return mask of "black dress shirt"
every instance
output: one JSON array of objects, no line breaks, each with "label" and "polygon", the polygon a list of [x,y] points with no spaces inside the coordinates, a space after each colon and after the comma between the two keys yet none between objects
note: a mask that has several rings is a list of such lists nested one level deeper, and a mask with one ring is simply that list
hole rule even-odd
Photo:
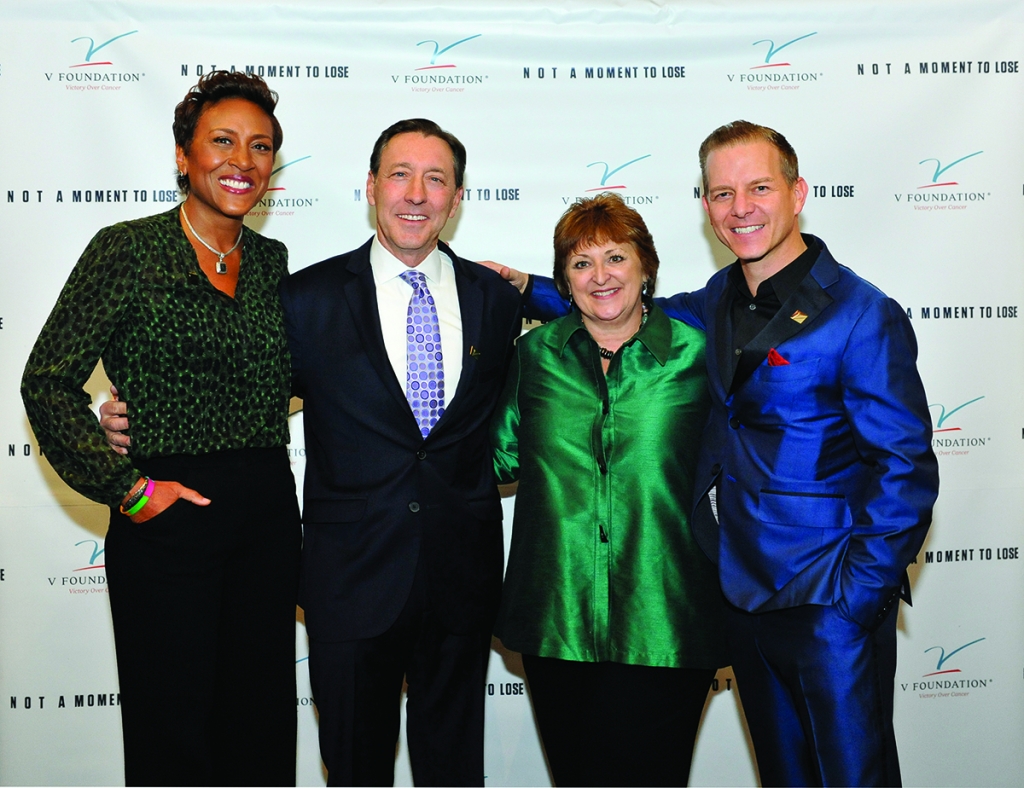
[{"label": "black dress shirt", "polygon": [[792,262],[759,284],[756,294],[752,296],[745,280],[740,262],[734,263],[728,274],[730,286],[727,307],[732,330],[734,375],[730,391],[735,391],[753,372],[764,359],[743,350],[768,324],[776,315],[785,301],[798,287],[813,266],[821,250],[821,245],[813,236],[802,235],[808,248]]}]

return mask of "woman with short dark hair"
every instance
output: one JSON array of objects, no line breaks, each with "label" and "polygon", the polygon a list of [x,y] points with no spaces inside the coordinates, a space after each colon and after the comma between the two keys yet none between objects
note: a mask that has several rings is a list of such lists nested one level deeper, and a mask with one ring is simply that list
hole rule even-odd
[{"label": "woman with short dark hair", "polygon": [[[282,133],[274,114],[277,97],[259,77],[216,70],[201,78],[175,110],[174,130],[179,185],[186,201],[165,213],[106,227],[91,241],[72,272],[30,355],[21,385],[26,411],[45,456],[69,486],[112,509],[105,554],[119,678],[127,785],[293,785],[295,780],[295,612],[301,531],[293,478],[287,455],[290,370],[278,285],[287,274],[286,247],[243,226],[243,220],[267,191]],[[131,419],[131,453],[112,453],[82,389],[100,358]]]}]

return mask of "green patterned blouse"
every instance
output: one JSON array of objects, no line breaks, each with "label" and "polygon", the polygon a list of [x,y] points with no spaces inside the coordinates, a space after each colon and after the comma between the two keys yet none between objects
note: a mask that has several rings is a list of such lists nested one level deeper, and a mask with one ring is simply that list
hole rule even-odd
[{"label": "green patterned blouse", "polygon": [[722,664],[723,647],[718,622],[721,600],[716,570],[693,540],[688,524],[698,444],[709,406],[705,380],[704,335],[653,307],[642,329],[615,354],[605,376],[597,347],[576,312],[528,332],[519,340],[505,390],[492,425],[495,468],[501,483],[519,479],[511,544],[496,633],[507,648],[529,654],[575,661],[605,661],[663,667],[716,668]]},{"label": "green patterned blouse", "polygon": [[[281,243],[244,228],[240,274],[234,299],[217,290],[200,270],[195,253],[180,226],[177,207],[169,212],[104,228],[93,238],[71,273],[29,357],[22,382],[22,393],[28,416],[44,455],[63,479],[85,497],[116,506],[141,474],[132,460],[176,454],[203,454],[228,449],[282,446],[289,441],[287,418],[290,394],[290,366],[278,286],[287,273],[287,250]],[[115,454],[107,445],[83,387],[101,358],[107,375],[127,403],[133,446],[129,457]]]}]

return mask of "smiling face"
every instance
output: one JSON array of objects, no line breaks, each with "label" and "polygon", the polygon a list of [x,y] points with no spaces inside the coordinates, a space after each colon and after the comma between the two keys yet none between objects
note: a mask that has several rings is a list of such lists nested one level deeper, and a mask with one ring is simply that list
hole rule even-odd
[{"label": "smiling face", "polygon": [[639,257],[630,243],[603,242],[580,247],[569,256],[565,266],[565,273],[571,295],[582,315],[584,322],[593,333],[604,333],[616,329],[630,329],[630,334],[637,329],[642,312],[643,271]]},{"label": "smiling face", "polygon": [[716,237],[731,250],[742,263],[757,265],[760,279],[766,278],[792,262],[806,247],[801,237],[797,218],[804,205],[808,188],[804,180],[799,178],[791,185],[784,179],[779,151],[768,142],[757,141],[716,148],[707,157],[708,188],[703,203]]},{"label": "smiling face", "polygon": [[176,148],[176,159],[179,170],[187,175],[190,191],[188,200],[194,221],[215,214],[242,219],[264,195],[268,187],[274,161],[273,142],[273,127],[270,117],[252,102],[237,97],[223,100],[204,109],[199,119],[187,154],[180,146]]},{"label": "smiling face", "polygon": [[461,200],[462,188],[456,188],[452,151],[443,139],[414,132],[396,135],[384,146],[377,175],[369,173],[366,186],[368,202],[376,208],[377,235],[380,241],[393,255],[410,267],[415,267],[434,249],[447,220],[453,216]]}]

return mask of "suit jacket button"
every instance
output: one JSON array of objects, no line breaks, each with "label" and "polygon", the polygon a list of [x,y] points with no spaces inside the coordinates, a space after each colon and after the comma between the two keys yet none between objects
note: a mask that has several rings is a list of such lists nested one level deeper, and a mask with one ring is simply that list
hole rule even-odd
[{"label": "suit jacket button", "polygon": [[716,462],[711,469],[711,475],[716,476],[721,472],[722,466]]},{"label": "suit jacket button", "polygon": [[427,454],[424,450],[421,449],[416,452],[416,457],[420,460],[422,460],[426,458]]},{"label": "suit jacket button", "polygon": [[729,426],[734,429],[738,429],[740,426],[740,420],[736,417],[732,417],[729,421]]},{"label": "suit jacket button", "polygon": [[408,504],[408,507],[411,512],[416,513],[420,511],[420,503],[413,501]]}]

